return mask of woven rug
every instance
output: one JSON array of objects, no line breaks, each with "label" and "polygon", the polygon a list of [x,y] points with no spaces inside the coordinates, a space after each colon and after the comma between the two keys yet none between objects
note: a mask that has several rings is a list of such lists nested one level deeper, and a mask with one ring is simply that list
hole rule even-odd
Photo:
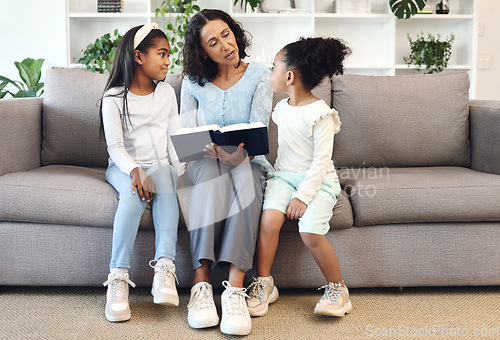
[{"label": "woven rug", "polygon": [[[333,318],[315,315],[312,310],[322,294],[320,290],[281,290],[279,300],[271,305],[266,316],[252,319],[252,333],[244,339],[369,339],[378,338],[395,339],[400,338],[463,339],[467,338],[484,339],[500,339],[500,287],[441,287],[437,288],[405,288],[401,291],[396,288],[351,289],[351,298],[354,309],[352,313],[342,318]],[[232,339],[241,337],[223,335],[217,327],[201,330],[191,329],[187,322],[187,307],[190,292],[186,289],[180,290],[180,307],[167,307],[153,304],[149,289],[143,288],[131,289],[130,300],[133,319],[120,323],[110,323],[104,318],[105,288],[65,287],[0,287],[0,339]],[[215,300],[220,313],[220,290],[215,291]]]}]

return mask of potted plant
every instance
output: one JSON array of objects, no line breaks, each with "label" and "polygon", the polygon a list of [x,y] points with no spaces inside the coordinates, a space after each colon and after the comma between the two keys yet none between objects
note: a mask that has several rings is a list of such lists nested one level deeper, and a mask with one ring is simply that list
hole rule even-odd
[{"label": "potted plant", "polygon": [[418,72],[425,64],[426,72],[424,73],[435,73],[443,71],[447,66],[451,55],[452,43],[455,38],[454,34],[452,33],[444,40],[440,40],[440,36],[438,33],[437,38],[429,33],[427,40],[424,36],[423,32],[419,35],[413,41],[408,33],[408,39],[410,43],[410,47],[411,51],[409,57],[404,57],[404,61],[409,65],[416,65]]},{"label": "potted plant", "polygon": [[87,46],[86,50],[83,51],[83,57],[77,62],[84,64],[89,71],[101,73],[110,72],[112,61],[118,45],[122,37],[115,28],[113,37],[108,33],[95,40],[95,42]]},{"label": "potted plant", "polygon": [[240,7],[242,10],[246,10],[246,9],[249,4],[252,11],[252,12],[256,10],[254,9],[258,7],[258,6],[262,6],[261,2],[263,2],[263,0],[234,0],[234,6],[236,6],[239,1],[240,3]]},{"label": "potted plant", "polygon": [[[41,77],[41,69],[44,59],[39,59],[35,60],[30,58],[26,58],[21,62],[14,62],[14,63],[18,70],[22,81],[15,81],[3,76],[0,76],[0,99],[4,98],[9,93],[13,98],[28,97],[34,97],[41,96],[43,93],[44,82],[39,82]],[[6,89],[9,84],[16,88],[17,92],[12,92]]]},{"label": "potted plant", "polygon": [[[175,68],[182,67],[182,54],[183,40],[188,23],[191,15],[200,10],[199,6],[195,4],[196,0],[166,0],[161,3],[160,7],[155,10],[156,17],[160,16],[169,18],[168,24],[166,26],[166,34],[171,44],[171,55],[170,59],[171,61],[170,70],[173,74]],[[172,20],[171,12],[175,16],[175,20]]]}]

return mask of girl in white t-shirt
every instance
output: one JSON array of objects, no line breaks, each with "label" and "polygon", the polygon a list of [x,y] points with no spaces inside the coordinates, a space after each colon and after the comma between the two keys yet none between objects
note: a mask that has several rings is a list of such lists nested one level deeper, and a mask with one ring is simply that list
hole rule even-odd
[{"label": "girl in white t-shirt", "polygon": [[179,213],[176,191],[178,178],[184,171],[184,164],[179,162],[169,136],[180,128],[176,97],[173,89],[169,84],[164,82],[170,63],[169,59],[170,45],[164,33],[159,29],[156,23],[131,28],[123,37],[119,44],[101,103],[100,115],[109,155],[109,166],[106,173],[106,181],[114,187],[120,196],[114,222],[110,272],[104,285],[108,286],[105,313],[107,319],[112,322],[130,320],[131,314],[128,299],[128,285],[136,286],[128,276],[133,247],[141,219],[147,202],[151,202],[154,227],[156,235],[154,260],[150,261],[150,266],[155,269],[152,291],[155,303],[178,306],[179,300],[175,284],[176,277],[174,265]]},{"label": "girl in white t-shirt", "polygon": [[311,90],[326,77],[343,72],[343,60],[351,51],[341,40],[332,38],[302,38],[298,41],[287,45],[275,56],[271,80],[274,91],[286,93],[289,97],[277,103],[271,117],[278,127],[278,154],[274,167],[276,171],[268,175],[256,255],[256,267],[258,276],[248,288],[249,297],[247,303],[251,316],[261,316],[267,313],[269,304],[278,299],[278,291],[270,274],[279,240],[279,232],[286,219],[298,219],[299,230],[302,240],[311,252],[327,281],[324,295],[316,305],[315,313],[333,316],[342,316],[352,310],[347,287],[343,284],[339,262],[333,247],[325,235],[328,231],[333,209],[341,190],[332,159],[334,134],[338,132],[341,124],[337,112],[326,103],[312,94]]}]

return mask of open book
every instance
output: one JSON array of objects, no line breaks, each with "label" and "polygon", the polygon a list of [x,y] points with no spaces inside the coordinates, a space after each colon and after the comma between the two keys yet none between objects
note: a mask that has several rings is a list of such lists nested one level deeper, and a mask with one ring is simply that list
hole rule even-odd
[{"label": "open book", "polygon": [[222,128],[215,124],[202,126],[191,128],[182,128],[170,136],[180,161],[185,162],[204,158],[206,154],[203,150],[205,146],[213,142],[222,147],[227,146],[232,146],[232,148],[223,148],[228,152],[234,152],[240,143],[244,143],[244,148],[249,156],[261,155],[269,153],[268,133],[267,128],[262,122],[255,123],[244,123],[229,125]]}]

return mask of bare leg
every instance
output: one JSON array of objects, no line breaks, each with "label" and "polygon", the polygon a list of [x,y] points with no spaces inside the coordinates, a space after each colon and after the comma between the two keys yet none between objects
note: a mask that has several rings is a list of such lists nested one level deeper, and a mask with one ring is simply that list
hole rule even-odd
[{"label": "bare leg", "polygon": [[270,274],[272,266],[279,242],[279,234],[282,226],[286,219],[286,215],[280,211],[273,209],[267,209],[263,211],[261,218],[260,228],[257,245],[256,259],[257,275],[266,277],[271,275]]},{"label": "bare leg", "polygon": [[200,282],[205,282],[210,283],[210,261],[208,260],[200,260],[201,266],[197,268],[194,272],[194,274],[193,285],[194,285]]},{"label": "bare leg", "polygon": [[335,251],[333,247],[326,237],[325,235],[321,235],[309,233],[300,233],[301,237],[305,244],[311,252],[315,260],[325,277],[327,282],[342,283],[342,277],[339,262]]},{"label": "bare leg", "polygon": [[242,288],[245,275],[245,271],[243,271],[233,264],[231,264],[230,267],[229,273],[229,277],[228,281],[229,281],[232,287],[237,287]]}]

